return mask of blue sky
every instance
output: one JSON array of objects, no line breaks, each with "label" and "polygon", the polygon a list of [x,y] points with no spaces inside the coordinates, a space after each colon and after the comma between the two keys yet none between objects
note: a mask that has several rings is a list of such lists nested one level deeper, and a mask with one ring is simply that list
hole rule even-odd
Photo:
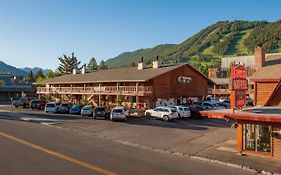
[{"label": "blue sky", "polygon": [[180,43],[205,27],[221,20],[260,20],[275,21],[281,18],[280,9],[281,1],[275,0],[237,0],[233,1],[221,0],[195,0],[197,1],[186,0],[80,0],[0,0],[0,60],[16,67],[33,67],[38,66],[44,68],[49,68],[55,70],[59,64],[58,57],[64,54],[70,55],[73,52],[82,63],[87,63],[91,57],[95,57],[97,61],[106,60],[116,56],[123,52],[132,51],[142,48],[146,48],[153,47],[159,44],[174,43]]}]

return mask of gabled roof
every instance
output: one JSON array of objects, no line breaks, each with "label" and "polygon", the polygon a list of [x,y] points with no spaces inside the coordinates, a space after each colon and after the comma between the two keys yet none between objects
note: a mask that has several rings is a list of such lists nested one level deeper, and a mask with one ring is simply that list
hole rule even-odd
[{"label": "gabled roof", "polygon": [[70,74],[64,75],[50,79],[46,81],[43,81],[42,84],[60,84],[81,83],[106,82],[144,82],[156,77],[173,70],[179,68],[183,66],[188,66],[192,69],[196,71],[200,74],[206,79],[210,82],[212,83],[212,81],[211,80],[188,64],[180,64],[176,65],[156,68],[148,68],[140,70],[137,69],[137,67],[133,67],[119,68],[113,69],[99,70],[94,72],[83,74],[74,74],[76,75]]},{"label": "gabled roof", "polygon": [[274,81],[279,81],[279,80],[281,77],[281,54],[279,53],[277,54],[270,54],[266,57],[265,62],[262,68],[261,68],[254,73],[250,78],[253,81],[267,81],[265,80]]}]

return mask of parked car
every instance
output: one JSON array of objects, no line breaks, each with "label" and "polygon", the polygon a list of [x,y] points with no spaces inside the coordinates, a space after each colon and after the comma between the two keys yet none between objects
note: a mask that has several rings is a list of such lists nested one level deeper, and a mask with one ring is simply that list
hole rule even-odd
[{"label": "parked car", "polygon": [[17,100],[13,100],[12,102],[15,107],[23,106],[25,108],[29,107],[32,100],[32,98],[24,96],[22,97],[21,97]]},{"label": "parked car", "polygon": [[81,112],[82,106],[80,104],[76,104],[72,106],[69,111],[70,114],[81,114]]},{"label": "parked car", "polygon": [[46,112],[49,113],[47,112],[57,113],[60,105],[60,103],[52,102],[48,103],[47,103],[45,107],[45,112]]},{"label": "parked car", "polygon": [[200,111],[203,111],[209,109],[207,107],[199,104],[192,106],[190,106],[190,110],[191,116],[192,118],[197,119],[202,117],[200,113]]},{"label": "parked car", "polygon": [[110,115],[110,120],[113,121],[118,120],[127,121],[128,111],[126,111],[124,107],[116,107],[112,109]]},{"label": "parked car", "polygon": [[183,106],[168,106],[175,109],[176,109],[178,113],[179,118],[187,118],[191,116],[189,107]]},{"label": "parked car", "polygon": [[93,116],[93,106],[91,105],[88,105],[84,106],[81,110],[81,115],[84,116]]},{"label": "parked car", "polygon": [[156,107],[156,108],[147,110],[145,111],[145,115],[147,118],[156,117],[154,118],[159,118],[165,121],[169,121],[179,118],[178,114],[176,109],[168,107]]},{"label": "parked car", "polygon": [[203,104],[202,105],[208,108],[208,110],[217,110],[224,109],[226,108],[217,104],[219,103],[212,101],[205,101],[201,103]]},{"label": "parked car", "polygon": [[69,113],[69,109],[71,108],[71,104],[67,103],[62,103],[59,107],[57,112],[60,113],[64,114]]},{"label": "parked car", "polygon": [[93,117],[96,119],[100,119],[100,118],[104,119],[108,119],[109,115],[110,114],[106,111],[105,107],[101,106],[97,106],[99,107],[96,107],[93,113]]}]

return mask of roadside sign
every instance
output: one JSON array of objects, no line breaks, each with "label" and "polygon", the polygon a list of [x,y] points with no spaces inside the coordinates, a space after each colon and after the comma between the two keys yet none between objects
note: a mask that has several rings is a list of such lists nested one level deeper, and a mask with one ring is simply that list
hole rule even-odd
[{"label": "roadside sign", "polygon": [[237,108],[238,109],[242,109],[246,104],[246,90],[248,90],[248,81],[246,78],[247,74],[246,70],[243,65],[236,65],[238,66],[232,65],[231,70],[231,83],[230,85],[231,91],[230,95],[231,99],[231,108],[233,109]]}]

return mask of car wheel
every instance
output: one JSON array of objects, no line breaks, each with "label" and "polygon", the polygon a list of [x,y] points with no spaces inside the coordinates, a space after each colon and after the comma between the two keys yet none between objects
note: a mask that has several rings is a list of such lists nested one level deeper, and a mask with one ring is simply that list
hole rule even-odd
[{"label": "car wheel", "polygon": [[164,121],[168,122],[169,121],[169,117],[166,115],[164,115],[163,118]]},{"label": "car wheel", "polygon": [[146,113],[146,118],[149,119],[151,118],[151,114],[150,113]]}]

